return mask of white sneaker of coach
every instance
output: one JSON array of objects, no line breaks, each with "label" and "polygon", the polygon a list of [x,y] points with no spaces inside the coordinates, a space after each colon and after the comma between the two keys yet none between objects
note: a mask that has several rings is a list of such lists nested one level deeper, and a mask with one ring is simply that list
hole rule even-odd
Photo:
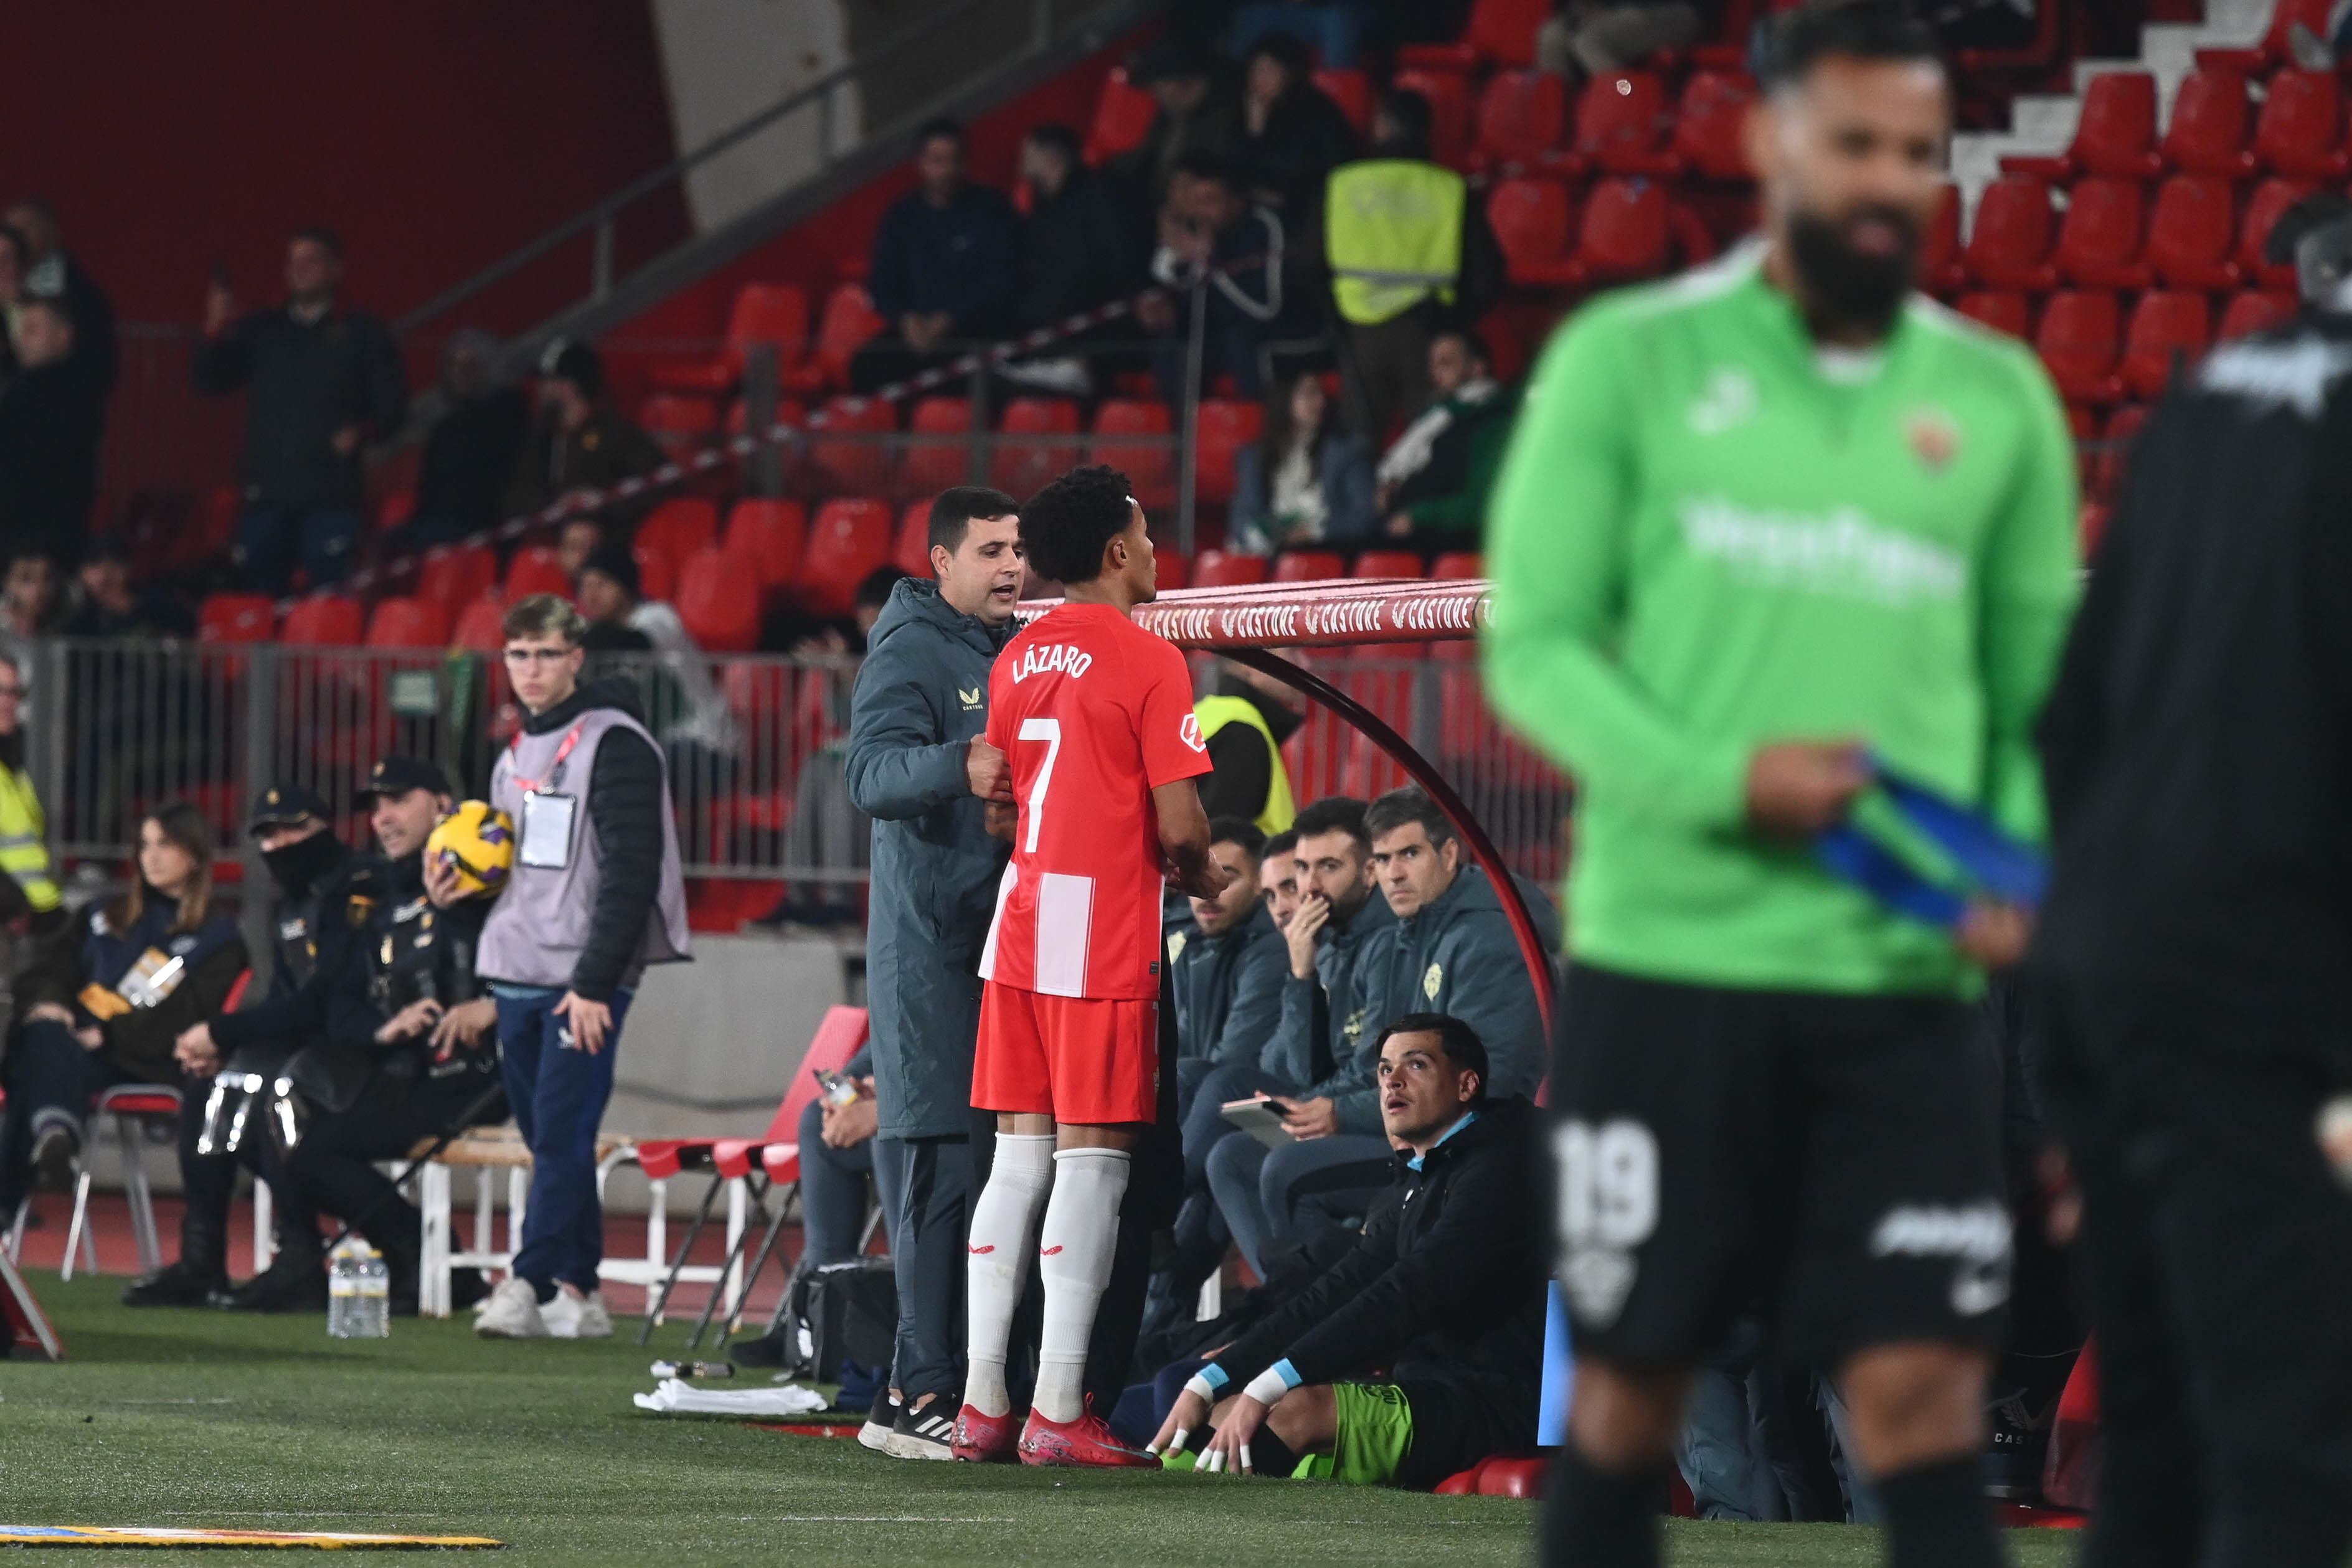
[{"label": "white sneaker of coach", "polygon": [[538,1309],[550,1337],[557,1339],[610,1339],[614,1331],[609,1313],[599,1290],[581,1295],[560,1286],[556,1297]]},{"label": "white sneaker of coach", "polygon": [[549,1337],[550,1329],[538,1302],[535,1288],[527,1280],[511,1275],[496,1286],[474,1326],[474,1332],[483,1337],[520,1339]]}]

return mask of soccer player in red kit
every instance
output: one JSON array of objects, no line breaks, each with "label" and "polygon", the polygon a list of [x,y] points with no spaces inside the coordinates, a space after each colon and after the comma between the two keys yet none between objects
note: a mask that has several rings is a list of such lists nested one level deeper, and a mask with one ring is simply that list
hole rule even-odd
[{"label": "soccer player in red kit", "polygon": [[[1063,585],[1065,601],[1012,639],[992,670],[988,731],[969,751],[971,788],[992,803],[989,824],[1013,845],[979,971],[984,982],[973,1079],[973,1105],[998,1113],[996,1154],[969,1232],[968,1383],[952,1447],[956,1458],[1053,1465],[1158,1466],[1158,1458],[1118,1440],[1087,1406],[1082,1388],[1088,1338],[1109,1273],[1132,1144],[1157,1113],[1161,900],[1167,873],[1189,895],[1213,898],[1227,878],[1210,858],[1210,830],[1192,780],[1210,770],[1185,659],[1171,643],[1133,625],[1131,608],[1155,597],[1156,566],[1143,516],[1125,475],[1097,466],[1064,475],[1020,509],[1020,538],[1032,567]],[[1016,1438],[1004,1371],[1011,1324],[1034,1245],[1045,1287],[1040,1365],[1033,1409]]]}]

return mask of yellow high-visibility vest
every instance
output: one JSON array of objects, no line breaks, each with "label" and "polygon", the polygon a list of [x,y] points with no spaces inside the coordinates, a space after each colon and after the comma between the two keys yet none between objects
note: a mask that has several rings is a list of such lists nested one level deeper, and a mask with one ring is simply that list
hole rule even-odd
[{"label": "yellow high-visibility vest", "polygon": [[16,771],[0,763],[0,869],[14,878],[24,891],[35,913],[47,912],[59,907],[62,898],[51,874],[51,863],[46,842],[46,816],[29,783]]},{"label": "yellow high-visibility vest", "polygon": [[1394,319],[1433,295],[1450,306],[1460,274],[1463,222],[1468,191],[1462,176],[1434,163],[1415,160],[1369,160],[1343,165],[1331,174],[1327,188],[1326,247],[1336,304],[1347,321],[1368,326]]},{"label": "yellow high-visibility vest", "polygon": [[1227,724],[1240,722],[1256,731],[1265,740],[1270,759],[1270,778],[1265,805],[1253,824],[1269,837],[1290,829],[1296,818],[1295,804],[1281,750],[1256,705],[1240,697],[1214,695],[1197,700],[1195,712],[1204,743]]}]

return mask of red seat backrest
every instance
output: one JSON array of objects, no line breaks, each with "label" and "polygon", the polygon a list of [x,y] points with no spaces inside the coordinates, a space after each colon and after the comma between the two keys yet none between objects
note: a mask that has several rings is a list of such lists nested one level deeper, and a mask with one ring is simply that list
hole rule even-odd
[{"label": "red seat backrest", "polygon": [[2022,176],[2003,176],[1986,186],[1979,198],[1965,251],[1969,270],[1979,280],[1998,288],[2034,288],[2042,285],[2041,268],[2049,256],[2054,226],[2048,187],[2039,180]]},{"label": "red seat backrest", "polygon": [[1435,161],[1452,166],[1463,163],[1469,148],[1470,111],[1465,79],[1450,71],[1409,69],[1394,73],[1392,86],[1417,93],[1428,100],[1432,112],[1432,147]]},{"label": "red seat backrest", "polygon": [[2027,298],[2020,293],[2001,291],[1975,291],[1962,296],[1957,302],[1956,308],[1959,313],[1995,330],[2021,338],[2030,337],[2030,311]]},{"label": "red seat backrest", "polygon": [[2059,237],[2056,259],[2061,270],[2076,282],[2112,287],[2115,270],[2136,263],[2144,245],[2145,203],[2140,184],[2136,181],[2094,176],[2075,183]]},{"label": "red seat backrest", "polygon": [[1244,586],[1264,583],[1267,579],[1268,566],[1264,557],[1229,552],[1210,548],[1200,552],[1192,576],[1192,586],[1199,588]]},{"label": "red seat backrest", "polygon": [[2271,230],[2285,211],[2314,192],[2310,184],[2274,175],[2261,182],[2248,201],[2241,229],[2236,258],[2247,276],[2277,287],[2292,287],[2294,271],[2291,266],[2271,267],[2263,255]]},{"label": "red seat backrest", "polygon": [[573,586],[565,574],[554,546],[529,545],[519,551],[509,565],[504,586],[503,599],[509,605],[532,595],[548,594],[569,598]]},{"label": "red seat backrest", "polygon": [[1432,580],[1445,581],[1476,580],[1483,577],[1483,559],[1476,552],[1450,552],[1440,554],[1433,563],[1430,574]]},{"label": "red seat backrest", "polygon": [[1149,510],[1171,504],[1174,494],[1175,453],[1171,446],[1150,444],[1150,438],[1167,437],[1173,427],[1169,409],[1156,400],[1113,398],[1105,400],[1097,410],[1088,459],[1127,473],[1136,499]]},{"label": "red seat backrest", "polygon": [[1360,136],[1369,134],[1373,110],[1373,93],[1369,78],[1360,69],[1321,68],[1313,72],[1313,83],[1335,102]]},{"label": "red seat backrest", "polygon": [[668,601],[673,599],[677,576],[677,568],[671,557],[663,552],[635,546],[632,552],[639,571],[642,598],[651,601]]},{"label": "red seat backrest", "polygon": [[2095,74],[2084,88],[2072,154],[2087,174],[2144,178],[2150,173],[2157,132],[2157,86],[2154,75],[2146,71],[2116,71]]},{"label": "red seat backrest", "polygon": [[1420,578],[1424,574],[1421,557],[1412,552],[1373,550],[1360,554],[1353,564],[1352,574],[1360,578]]},{"label": "red seat backrest", "polygon": [[1631,278],[1646,276],[1663,269],[1667,260],[1670,230],[1667,192],[1663,185],[1648,180],[1611,178],[1598,183],[1585,205],[1580,227],[1577,258],[1601,278]]},{"label": "red seat backrest", "polygon": [[1568,254],[1572,232],[1570,196],[1566,186],[1559,181],[1528,178],[1508,178],[1496,183],[1487,196],[1487,218],[1510,270],[1517,276],[1531,268],[1556,264]]},{"label": "red seat backrest", "polygon": [[637,409],[637,423],[646,432],[657,437],[698,436],[714,431],[719,427],[719,412],[708,398],[683,396],[664,393],[646,397]]},{"label": "red seat backrest", "polygon": [[375,526],[378,531],[389,531],[407,521],[415,514],[415,496],[412,489],[396,489],[385,492],[376,507]]},{"label": "red seat backrest", "polygon": [[276,640],[290,646],[351,647],[359,644],[364,633],[365,613],[358,600],[337,594],[320,594],[299,600],[289,611]]},{"label": "red seat backrest", "polygon": [[2194,360],[2210,345],[2211,331],[2210,306],[2204,293],[2176,290],[2152,290],[2141,296],[2133,311],[2126,332],[2120,372],[2129,391],[2152,400],[2162,394],[2179,364]]},{"label": "red seat backrest", "polygon": [[1685,82],[1675,120],[1673,147],[1701,176],[1715,180],[1743,180],[1752,177],[1743,145],[1746,116],[1758,93],[1755,82],[1743,74],[1700,68]]},{"label": "red seat backrest", "polygon": [[894,541],[893,563],[912,575],[928,578],[933,575],[929,552],[929,523],[932,501],[918,500],[908,504],[901,513]]},{"label": "red seat backrest", "polygon": [[850,357],[887,325],[874,308],[868,292],[861,284],[847,282],[837,285],[829,296],[820,320],[812,356],[826,375],[836,383],[845,381]]},{"label": "red seat backrest", "polygon": [[808,458],[814,484],[821,490],[837,493],[878,493],[887,489],[893,454],[887,443],[867,438],[897,433],[898,424],[894,405],[878,398],[837,395],[824,405],[824,422],[810,443]]},{"label": "red seat backrest", "polygon": [[1256,441],[1263,433],[1264,410],[1258,403],[1237,399],[1203,398],[1197,414],[1196,493],[1199,499],[1215,505],[1230,501],[1234,494],[1234,457],[1241,448]]},{"label": "red seat backrest", "polygon": [[2113,370],[2120,331],[2119,309],[2116,296],[2108,292],[2063,290],[2053,294],[2044,307],[2034,344],[2062,392],[2074,395],[2086,395],[2091,387]]},{"label": "red seat backrest", "polygon": [[739,376],[745,369],[747,351],[754,343],[770,343],[777,346],[779,369],[792,366],[803,356],[809,333],[810,313],[806,293],[794,283],[745,283],[735,296],[725,334],[727,361]]},{"label": "red seat backrest", "polygon": [[421,598],[391,597],[379,600],[370,619],[366,636],[366,646],[376,648],[443,648],[450,643],[450,614],[444,604]]},{"label": "red seat backrest", "polygon": [[1500,71],[1489,80],[1480,100],[1477,116],[1477,151],[1485,160],[1504,164],[1530,163],[1559,146],[1566,124],[1567,104],[1564,80],[1551,72],[1526,69]]},{"label": "red seat backrest", "polygon": [[269,641],[275,636],[277,622],[275,603],[268,595],[251,594],[216,594],[205,597],[199,609],[199,641],[212,643],[243,643]]},{"label": "red seat backrest", "polygon": [[2334,72],[2288,68],[2272,76],[2257,122],[2252,150],[2260,161],[2279,174],[2316,178],[2340,177],[2345,164],[2342,103],[2337,78]]},{"label": "red seat backrest", "polygon": [[418,579],[416,597],[440,605],[447,616],[454,616],[467,602],[494,594],[498,574],[496,552],[486,544],[439,545],[427,552]]},{"label": "red seat backrest", "polygon": [[1942,195],[1921,244],[1921,274],[1932,284],[1941,286],[1946,274],[1957,267],[1961,254],[1960,228],[1961,199],[1957,186],[1946,184]]},{"label": "red seat backrest", "polygon": [[497,600],[485,598],[468,603],[457,619],[449,639],[453,647],[485,655],[497,655],[504,647],[503,623],[504,606]]},{"label": "red seat backrest", "polygon": [[1346,575],[1345,561],[1338,552],[1324,551],[1298,551],[1285,553],[1276,561],[1270,580],[1276,583],[1296,583],[1317,582],[1340,578]]},{"label": "red seat backrest", "polygon": [[1504,66],[1521,67],[1534,64],[1536,36],[1551,13],[1550,0],[1475,0],[1464,38],[1479,55]]},{"label": "red seat backrest", "polygon": [[[1077,464],[1080,445],[1075,438],[1066,443],[998,445],[992,459],[990,484],[1022,500],[1043,489],[1052,479]],[[1000,435],[1015,436],[1076,435],[1081,428],[1080,412],[1075,401],[1057,397],[1021,396],[1007,402],[1000,425]]]},{"label": "red seat backrest", "polygon": [[715,542],[718,531],[718,510],[715,501],[702,497],[675,497],[659,504],[641,523],[635,537],[635,545],[667,555],[677,565],[695,552]]},{"label": "red seat backrest", "polygon": [[2158,190],[2149,224],[2147,249],[2147,262],[2163,277],[2174,270],[2210,268],[2227,261],[2235,240],[2233,196],[2229,183],[2214,176],[2176,175],[2165,181]]},{"label": "red seat backrest", "polygon": [[1654,72],[1638,70],[1595,77],[1587,82],[1577,102],[1575,150],[1604,169],[1629,172],[1660,145],[1665,134],[1667,115],[1664,81]]},{"label": "red seat backrest", "polygon": [[798,500],[764,498],[746,498],[737,501],[729,513],[722,548],[730,558],[748,566],[760,587],[773,587],[788,581],[798,564],[806,542],[807,523],[804,509]]},{"label": "red seat backrest", "polygon": [[2186,173],[2236,176],[2246,173],[2246,150],[2251,117],[2246,79],[2235,71],[2199,68],[2189,72],[2177,88],[2162,149],[2166,161]]},{"label": "red seat backrest", "polygon": [[700,647],[710,652],[745,652],[757,647],[761,626],[761,600],[760,584],[716,545],[709,545],[690,554],[682,564],[674,605],[688,631]]},{"label": "red seat backrest", "polygon": [[2296,309],[2296,299],[2292,293],[2258,290],[2245,290],[2231,296],[2214,337],[2217,342],[2266,330],[2293,317]]},{"label": "red seat backrest", "polygon": [[840,498],[823,503],[812,522],[806,548],[792,580],[793,589],[812,608],[826,614],[847,614],[858,583],[876,568],[889,563],[893,549],[893,520],[885,503],[870,499]]},{"label": "red seat backrest", "polygon": [[[901,484],[909,489],[930,492],[966,483],[970,469],[970,453],[961,440],[952,444],[909,444],[900,473]],[[965,437],[971,423],[971,402],[964,396],[927,396],[915,405],[909,422],[909,435]]]},{"label": "red seat backrest", "polygon": [[1149,90],[1131,84],[1125,67],[1114,68],[1103,80],[1085,145],[1084,157],[1088,163],[1097,163],[1139,146],[1144,140],[1159,110],[1156,100]]}]

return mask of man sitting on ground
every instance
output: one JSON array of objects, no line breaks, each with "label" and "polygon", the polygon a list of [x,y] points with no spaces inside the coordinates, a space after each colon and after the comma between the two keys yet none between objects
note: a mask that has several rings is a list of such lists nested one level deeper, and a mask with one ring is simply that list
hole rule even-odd
[{"label": "man sitting on ground", "polygon": [[1315,1281],[1219,1353],[1189,1382],[1151,1447],[1171,1456],[1213,1422],[1197,1468],[1276,1475],[1299,1474],[1424,1489],[1491,1454],[1533,1447],[1541,1372],[1547,1261],[1529,1182],[1537,1121],[1528,1101],[1487,1096],[1486,1047],[1461,1020],[1425,1012],[1396,1019],[1381,1037],[1378,1071],[1383,1131],[1400,1144],[1394,1184],[1367,1219],[1358,1244]]}]

